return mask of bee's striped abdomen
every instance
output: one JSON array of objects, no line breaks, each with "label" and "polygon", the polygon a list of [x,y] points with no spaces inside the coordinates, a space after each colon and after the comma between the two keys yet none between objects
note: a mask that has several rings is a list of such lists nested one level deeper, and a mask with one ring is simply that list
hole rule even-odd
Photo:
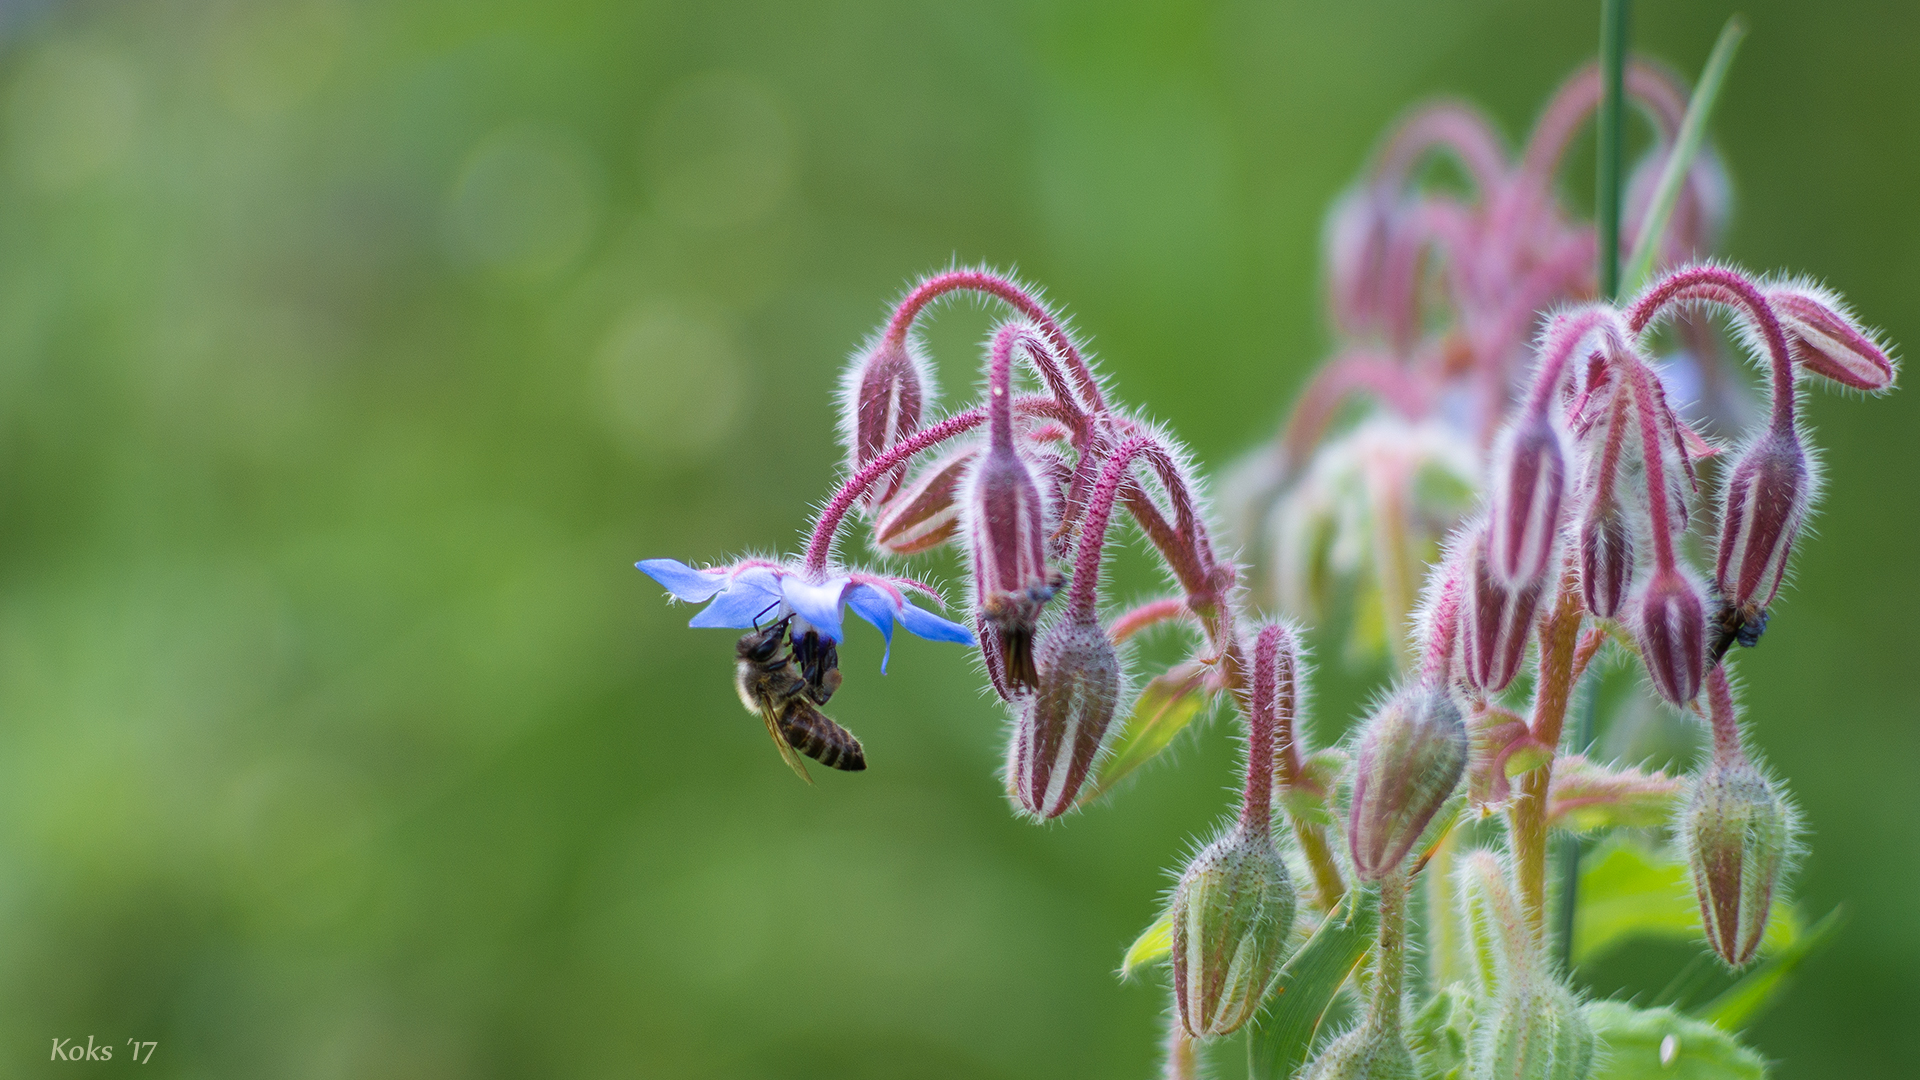
[{"label": "bee's striped abdomen", "polygon": [[849,731],[817,710],[796,702],[779,717],[781,732],[793,748],[830,768],[845,771],[863,771],[866,767],[863,749],[857,738]]}]

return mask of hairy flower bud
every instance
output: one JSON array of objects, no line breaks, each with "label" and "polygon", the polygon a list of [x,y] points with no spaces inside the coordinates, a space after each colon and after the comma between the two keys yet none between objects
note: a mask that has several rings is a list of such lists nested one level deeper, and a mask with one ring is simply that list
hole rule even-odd
[{"label": "hairy flower bud", "polygon": [[873,532],[875,545],[883,551],[897,555],[910,555],[936,547],[952,538],[958,530],[960,511],[958,496],[968,472],[980,453],[980,447],[969,445],[924,468],[907,482],[890,501],[881,507],[875,518]]},{"label": "hairy flower bud", "polygon": [[1056,817],[1071,808],[1090,772],[1115,714],[1121,680],[1120,661],[1107,633],[1096,621],[1071,618],[1051,628],[1037,645],[1038,691],[1022,698],[1010,751],[1008,778],[1011,793],[1023,809],[1041,819]]},{"label": "hairy flower bud", "polygon": [[1770,430],[1739,455],[1724,486],[1715,582],[1723,599],[1739,610],[1756,610],[1772,602],[1786,570],[1791,547],[1811,499],[1814,478],[1807,455],[1793,431]]},{"label": "hairy flower bud", "polygon": [[1728,763],[1712,762],[1691,782],[1680,813],[1679,832],[1686,849],[1708,943],[1724,961],[1738,968],[1754,957],[1766,927],[1775,890],[1794,841],[1795,814],[1760,771],[1744,759]]},{"label": "hairy flower bud", "polygon": [[1544,590],[1544,580],[1521,588],[1503,584],[1492,571],[1486,553],[1485,533],[1476,537],[1467,556],[1469,569],[1462,634],[1464,673],[1470,685],[1491,694],[1506,688],[1518,674]]},{"label": "hairy flower bud", "polygon": [[1857,325],[1838,298],[1822,289],[1801,285],[1786,285],[1769,289],[1765,296],[1779,319],[1794,362],[1822,376],[1849,387],[1872,392],[1890,388],[1895,378],[1894,364],[1876,340]]},{"label": "hairy flower bud", "polygon": [[1544,412],[1523,419],[1504,433],[1495,452],[1490,500],[1488,558],[1496,577],[1506,586],[1520,588],[1538,584],[1553,570],[1553,552],[1559,539],[1567,457],[1562,436]]},{"label": "hairy flower bud", "polygon": [[1301,1080],[1414,1080],[1418,1075],[1412,1053],[1399,1027],[1364,1022],[1330,1042],[1300,1074]]},{"label": "hairy flower bud", "polygon": [[[882,337],[849,369],[843,390],[843,433],[856,471],[918,428],[930,387],[924,364],[907,340]],[[870,509],[890,501],[900,487],[905,473],[904,465],[870,488],[862,500]]]},{"label": "hairy flower bud", "polygon": [[1467,762],[1470,742],[1459,706],[1443,686],[1416,683],[1400,690],[1385,702],[1367,722],[1361,736],[1355,768],[1348,834],[1353,863],[1361,878],[1375,881],[1395,869],[1460,781]]},{"label": "hairy flower bud", "polygon": [[1480,1018],[1483,1039],[1470,1074],[1472,1080],[1585,1080],[1591,1070],[1597,1040],[1578,999],[1560,982],[1535,978],[1509,979],[1502,986],[1489,1015]]},{"label": "hairy flower bud", "polygon": [[1588,611],[1601,618],[1614,618],[1623,607],[1631,588],[1634,569],[1633,543],[1630,522],[1618,501],[1610,498],[1593,505],[1582,517],[1578,541],[1583,599]]},{"label": "hairy flower bud", "polygon": [[989,446],[970,475],[965,506],[977,601],[982,617],[998,631],[1002,669],[1009,685],[1017,691],[1032,690],[1039,683],[1033,655],[1033,639],[1043,607],[1058,588],[1059,579],[1045,561],[1046,524],[1042,496],[1031,469],[1009,443]]},{"label": "hairy flower bud", "polygon": [[1200,852],[1183,872],[1174,894],[1170,913],[1174,994],[1180,1022],[1193,1037],[1223,1035],[1239,1029],[1259,1008],[1279,975],[1296,909],[1296,893],[1285,865],[1267,835],[1253,835],[1237,826]]},{"label": "hairy flower bud", "polygon": [[1692,701],[1699,691],[1705,670],[1706,620],[1700,590],[1689,577],[1675,568],[1656,571],[1641,595],[1638,634],[1643,662],[1657,691],[1668,701],[1683,705]]}]

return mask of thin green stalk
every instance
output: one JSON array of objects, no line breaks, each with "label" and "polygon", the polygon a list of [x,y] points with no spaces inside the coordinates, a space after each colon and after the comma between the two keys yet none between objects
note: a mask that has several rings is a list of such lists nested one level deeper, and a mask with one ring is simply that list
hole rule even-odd
[{"label": "thin green stalk", "polygon": [[1602,299],[1610,301],[1618,297],[1620,280],[1620,229],[1624,114],[1624,78],[1629,31],[1631,0],[1603,0],[1600,45],[1603,93],[1598,120],[1598,168],[1596,192],[1599,250],[1598,281]]},{"label": "thin green stalk", "polygon": [[1661,235],[1665,230],[1686,179],[1704,142],[1706,127],[1735,54],[1746,33],[1745,23],[1736,14],[1727,21],[1704,67],[1665,165],[1647,214],[1640,227],[1623,281],[1628,293],[1638,293],[1651,277]]}]

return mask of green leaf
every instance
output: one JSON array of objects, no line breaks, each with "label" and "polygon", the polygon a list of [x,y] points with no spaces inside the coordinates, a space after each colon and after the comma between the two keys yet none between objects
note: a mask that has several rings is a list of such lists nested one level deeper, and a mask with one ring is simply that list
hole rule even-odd
[{"label": "green leaf", "polygon": [[1328,1005],[1371,947],[1378,919],[1377,896],[1358,889],[1348,891],[1298,952],[1283,967],[1277,987],[1264,1010],[1248,1028],[1249,1080],[1289,1080],[1304,1062]]},{"label": "green leaf", "polygon": [[1158,960],[1168,955],[1171,949],[1171,911],[1161,914],[1129,947],[1123,959],[1119,974],[1123,978],[1130,977],[1134,970],[1141,966]]},{"label": "green leaf", "polygon": [[1176,666],[1151,680],[1137,697],[1110,753],[1078,802],[1084,806],[1106,794],[1114,785],[1163,751],[1181,731],[1195,720],[1214,695],[1204,687],[1207,669],[1194,661]]},{"label": "green leaf", "polygon": [[1746,31],[1741,19],[1735,15],[1727,21],[1703,70],[1669,154],[1627,266],[1622,276],[1622,295],[1631,296],[1647,285],[1657,253],[1659,236],[1664,232],[1685,181],[1703,142],[1706,126],[1735,53]]},{"label": "green leaf", "polygon": [[1586,1006],[1587,1017],[1605,1050],[1598,1055],[1589,1080],[1763,1080],[1765,1073],[1764,1059],[1719,1028],[1664,1008],[1638,1009],[1621,1002],[1599,1001]]},{"label": "green leaf", "polygon": [[1790,977],[1802,962],[1829,943],[1845,920],[1844,908],[1837,907],[1812,926],[1799,934],[1715,999],[1696,1011],[1697,1016],[1726,1030],[1741,1030],[1777,998],[1790,982]]},{"label": "green leaf", "polygon": [[[1583,862],[1572,957],[1575,966],[1587,963],[1628,940],[1639,938],[1693,939],[1702,936],[1699,912],[1686,865],[1669,849],[1654,849],[1624,838],[1613,838],[1602,844]],[[1788,904],[1776,903],[1761,949],[1769,956],[1788,947],[1799,937],[1801,922]]]},{"label": "green leaf", "polygon": [[1565,755],[1556,764],[1549,794],[1549,822],[1553,827],[1579,832],[1615,827],[1630,828],[1654,828],[1671,820],[1682,782],[1658,772],[1649,774],[1633,768],[1613,769],[1591,762],[1581,755]]}]

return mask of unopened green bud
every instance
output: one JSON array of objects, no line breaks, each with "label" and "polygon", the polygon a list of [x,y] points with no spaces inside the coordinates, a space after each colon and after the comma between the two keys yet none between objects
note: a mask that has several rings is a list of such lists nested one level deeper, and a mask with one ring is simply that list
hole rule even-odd
[{"label": "unopened green bud", "polygon": [[1412,1053],[1398,1025],[1385,1025],[1367,1021],[1330,1042],[1300,1075],[1302,1080],[1414,1080],[1417,1074]]},{"label": "unopened green bud", "polygon": [[1196,1037],[1228,1034],[1238,1029],[1254,1015],[1277,980],[1296,910],[1296,893],[1289,874],[1271,840],[1237,826],[1193,858],[1176,887],[1171,909],[1173,983],[1178,1016],[1186,1031]]},{"label": "unopened green bud", "polygon": [[1792,806],[1779,797],[1765,775],[1744,759],[1710,763],[1691,782],[1681,810],[1680,833],[1686,849],[1708,943],[1723,960],[1736,968],[1749,962],[1756,953],[1765,930],[1777,884],[1793,846],[1796,823]]},{"label": "unopened green bud", "polygon": [[1596,1039],[1581,1004],[1565,986],[1556,981],[1515,978],[1503,985],[1489,1015],[1482,1018],[1484,1041],[1477,1049],[1471,1075],[1474,1080],[1585,1080],[1592,1068]]},{"label": "unopened green bud", "polygon": [[1443,686],[1418,683],[1403,688],[1376,711],[1362,732],[1356,764],[1348,834],[1351,853],[1356,870],[1364,880],[1376,881],[1396,868],[1458,784],[1468,760],[1469,742],[1460,708]]}]

